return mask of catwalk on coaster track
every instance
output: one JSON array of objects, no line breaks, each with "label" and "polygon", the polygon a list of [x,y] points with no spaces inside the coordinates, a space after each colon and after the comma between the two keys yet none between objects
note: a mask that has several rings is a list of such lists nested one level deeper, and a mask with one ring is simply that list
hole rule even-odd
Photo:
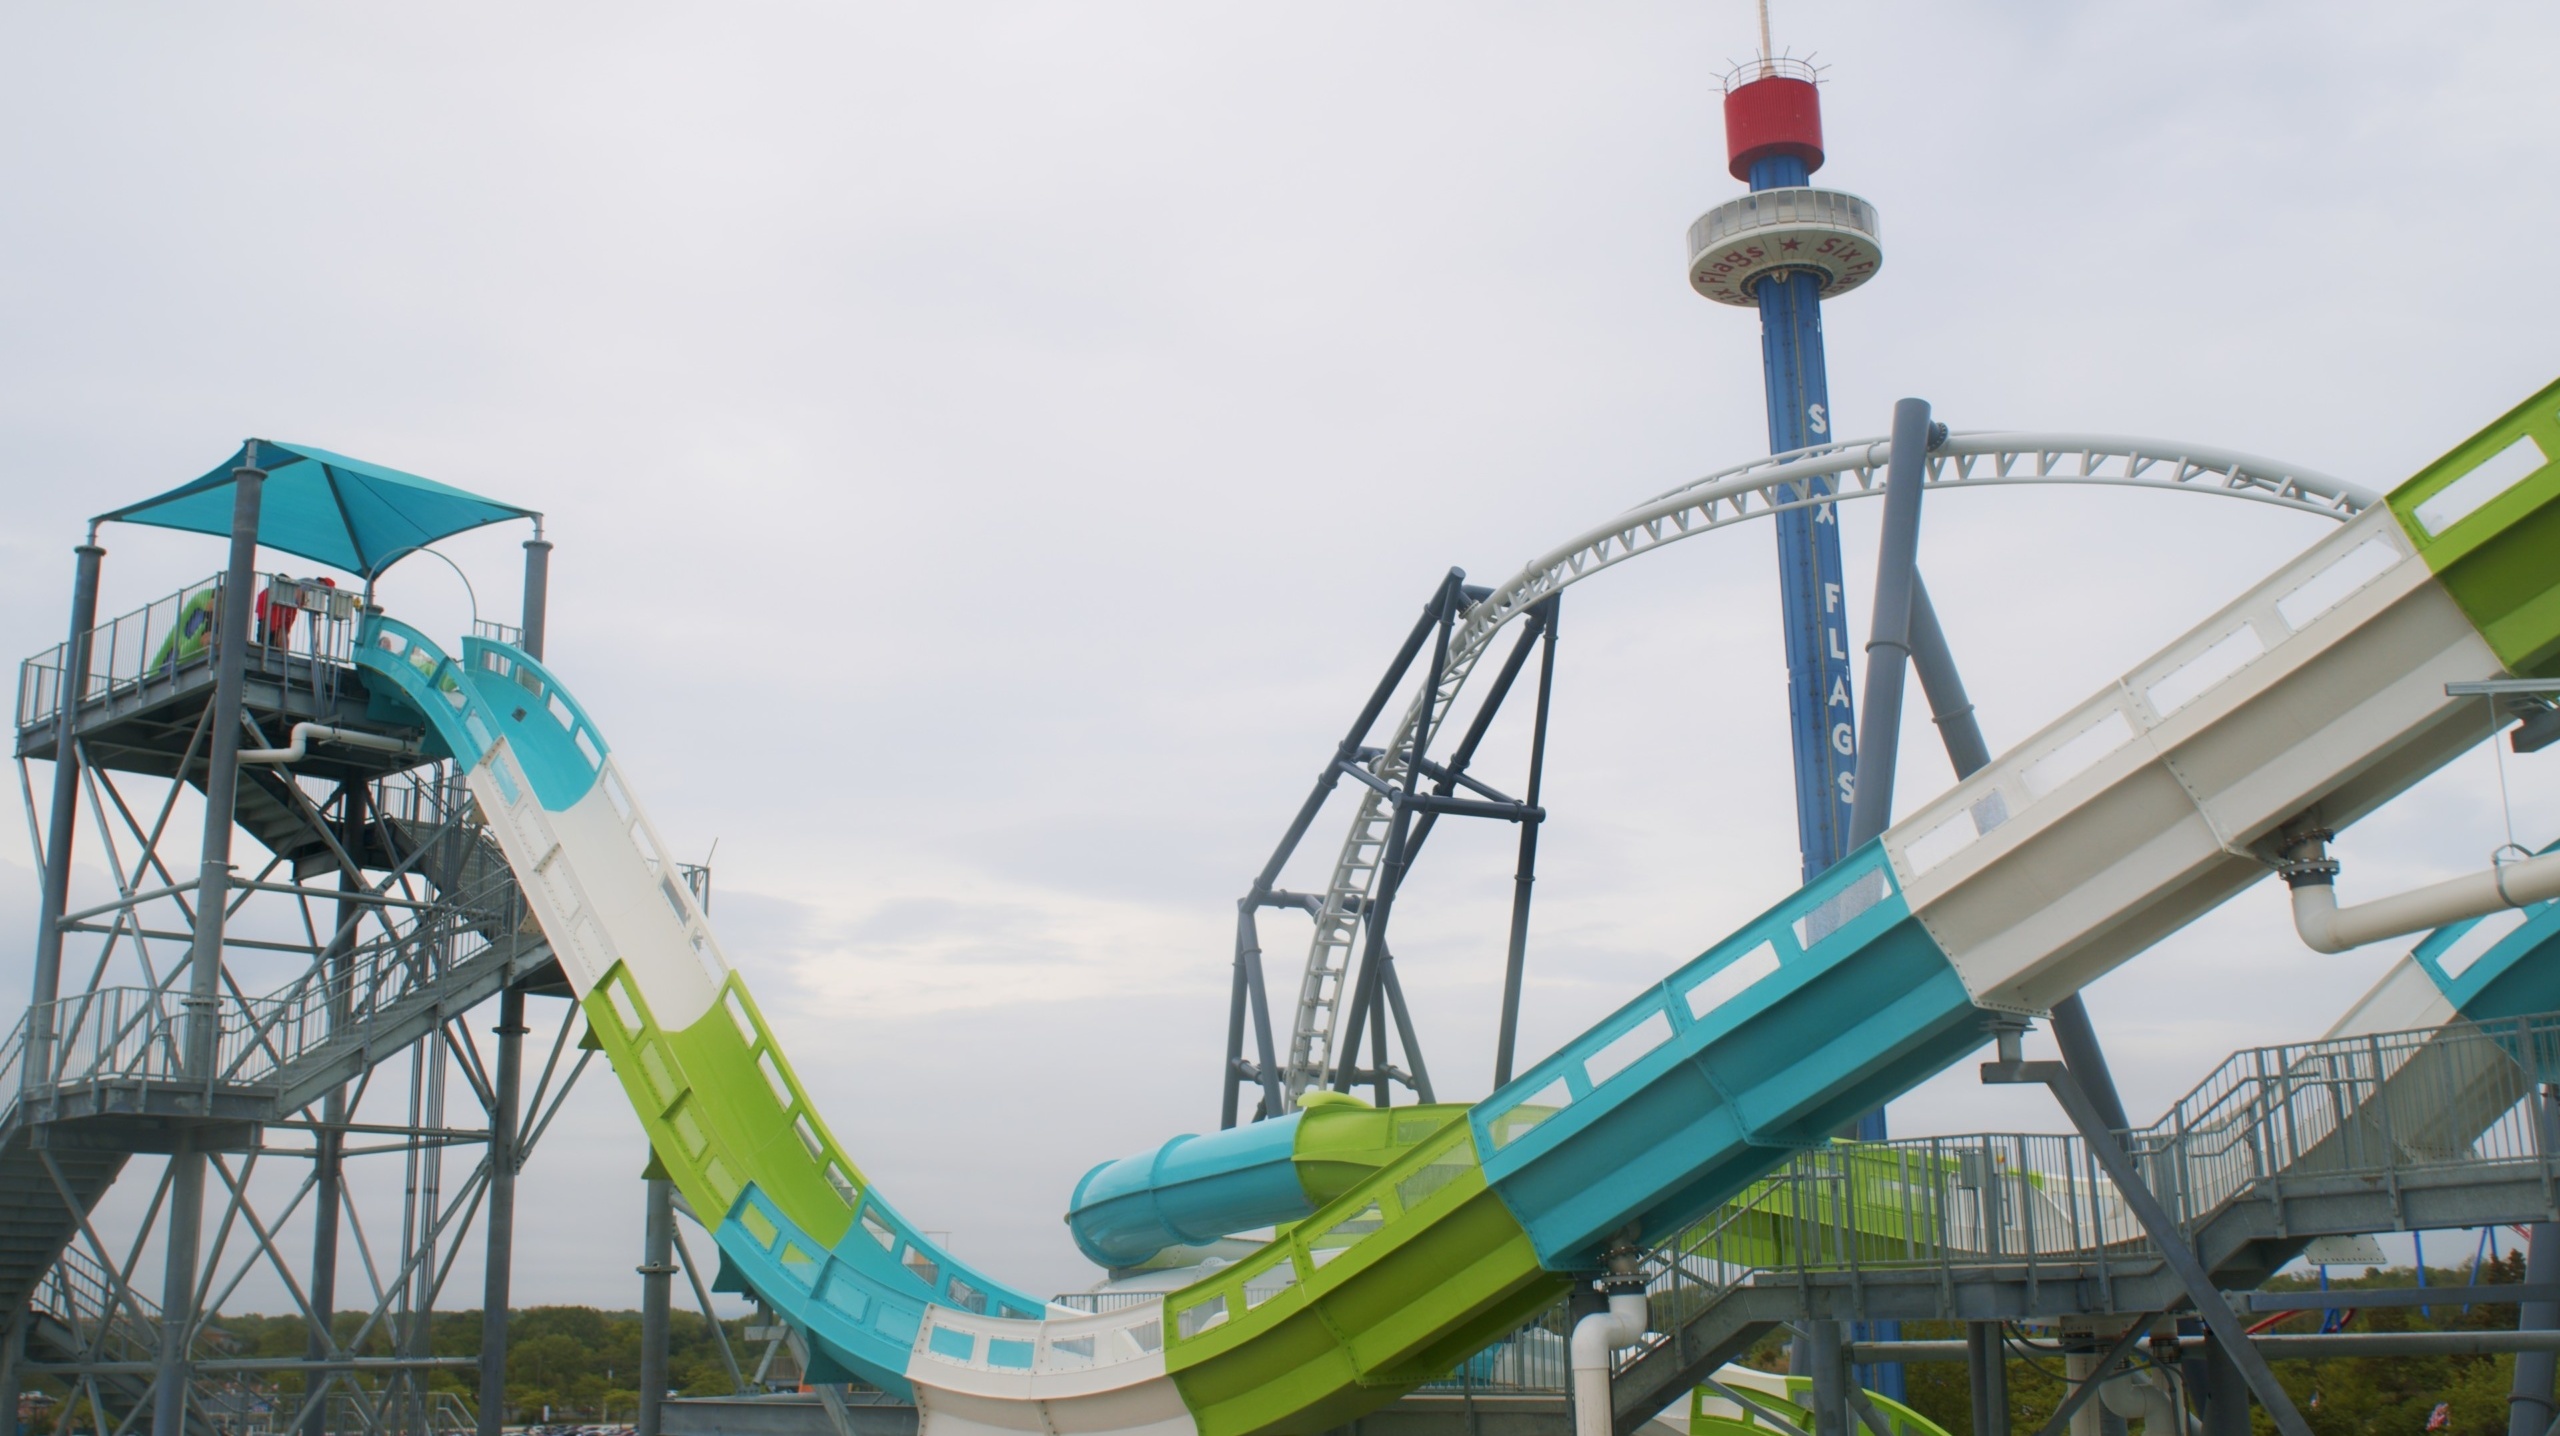
[{"label": "catwalk on coaster track", "polygon": [[[2560,672],[2560,465],[2560,383],[2473,436],[2147,662],[1933,801],[1472,1108],[1316,1109],[1200,1143],[1199,1186],[1101,1169],[1079,1189],[1080,1241],[1115,1261],[1162,1242],[1303,1216],[1254,1254],[1147,1307],[1095,1315],[1061,1312],[950,1257],[887,1202],[826,1129],[585,711],[550,668],[505,643],[469,638],[457,659],[394,618],[369,618],[357,662],[415,709],[460,764],[668,1173],[714,1230],[726,1263],[807,1337],[816,1380],[860,1378],[918,1402],[927,1432],[1311,1432],[1335,1426],[1447,1371],[1600,1267],[1606,1250],[1671,1235],[1787,1159],[1985,1043],[1995,1022],[2041,1011],[2267,875],[2288,824],[2344,828],[2479,740],[2478,708],[2446,686]],[[2499,961],[2448,976],[2439,951],[2375,1009],[2467,1013]],[[1539,596],[1533,570],[1469,613],[1487,629]],[[2540,916],[2500,946],[2548,939]]]}]

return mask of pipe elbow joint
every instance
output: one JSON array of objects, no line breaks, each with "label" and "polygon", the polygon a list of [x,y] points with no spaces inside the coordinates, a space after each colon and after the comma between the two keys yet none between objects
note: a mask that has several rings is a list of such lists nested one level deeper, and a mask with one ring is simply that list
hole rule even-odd
[{"label": "pipe elbow joint", "polygon": [[2306,946],[2325,954],[2345,952],[2351,945],[2343,941],[2338,931],[2338,908],[2333,880],[2335,864],[2328,864],[2332,871],[2329,878],[2316,881],[2297,881],[2291,873],[2285,875],[2291,887],[2291,904],[2296,932]]},{"label": "pipe elbow joint", "polygon": [[1577,1371],[1606,1370],[1611,1354],[1640,1343],[1649,1324],[1649,1306],[1643,1291],[1611,1292],[1607,1311],[1589,1314],[1576,1324],[1570,1337],[1570,1366]]}]

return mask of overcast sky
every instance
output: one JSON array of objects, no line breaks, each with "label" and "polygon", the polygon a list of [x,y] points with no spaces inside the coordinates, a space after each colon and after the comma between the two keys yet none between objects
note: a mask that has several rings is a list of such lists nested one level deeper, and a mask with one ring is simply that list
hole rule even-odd
[{"label": "overcast sky", "polygon": [[[58,641],[83,517],[200,474],[249,434],[327,446],[544,510],[557,545],[550,650],[678,851],[717,855],[717,922],[837,1133],[894,1200],[973,1260],[1038,1291],[1088,1283],[1057,1216],[1087,1166],[1215,1121],[1233,905],[1440,571],[1487,581],[1643,497],[1765,449],[1756,319],[1687,291],[1683,228],[1742,187],[1724,173],[1717,76],[1753,47],[1750,5],[1690,4],[45,6],[0,10],[13,75],[0,104],[0,647],[22,655]],[[2385,488],[2554,375],[2560,118],[2547,81],[2560,15],[2538,5],[1780,3],[1779,42],[1827,62],[1825,184],[1877,203],[1887,257],[1876,281],[1827,310],[1833,405],[1842,433],[1882,432],[1897,396],[1925,395],[1953,425],[2153,434],[2247,449]],[[1696,540],[1572,591],[1566,606],[1523,1055],[1543,1052],[1795,886],[1772,538],[1754,525]],[[1933,497],[1922,561],[1996,748],[2026,735],[2322,535],[2326,520],[2218,499],[2085,489]],[[2095,986],[2089,999],[2136,1115],[2155,1114],[2236,1045],[2316,1036],[2393,954],[2310,955],[2263,886]],[[1399,955],[1443,1094],[1479,1097],[1488,1083],[1512,835],[1446,823],[1398,911]],[[633,1302],[642,1137],[608,1081],[589,1082],[528,1173],[518,1298]],[[2506,834],[2485,748],[2345,840],[2351,895],[2472,867]],[[219,542],[119,528],[106,536],[105,611],[138,605],[218,566]],[[1949,1074],[1895,1108],[1898,1133],[2058,1128],[2048,1105]],[[453,542],[482,615],[513,617],[521,525]],[[385,582],[394,612],[457,635],[473,608],[451,570],[416,561]],[[2560,798],[2546,757],[2507,770],[2524,841],[2560,835]],[[1864,624],[1876,513],[1845,516],[1853,610]],[[20,843],[0,859],[0,917],[29,926],[33,884]],[[1904,810],[1948,780],[1918,723],[1906,743]],[[1294,990],[1304,922],[1265,919],[1276,992]],[[1482,771],[1516,782],[1524,725],[1503,724]],[[1290,876],[1308,886],[1340,837],[1333,809]]]}]

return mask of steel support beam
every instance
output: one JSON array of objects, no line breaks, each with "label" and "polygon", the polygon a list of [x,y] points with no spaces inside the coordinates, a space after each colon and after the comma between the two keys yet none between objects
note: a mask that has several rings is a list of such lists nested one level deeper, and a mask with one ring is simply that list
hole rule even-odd
[{"label": "steel support beam", "polygon": [[[1925,585],[1916,570],[1912,582],[1909,632],[1911,659],[1959,782],[1989,763],[1991,755]],[[2081,996],[2075,993],[2053,1005],[2051,1029],[2062,1056],[2113,1130],[2127,1130],[2130,1123]]]},{"label": "steel support beam", "polygon": [[674,1235],[673,1182],[657,1172],[653,1158],[651,1175],[645,1180],[644,1249],[642,1265],[642,1319],[637,1436],[661,1436],[663,1405],[669,1382],[669,1355]]},{"label": "steel support beam", "polygon": [[1261,966],[1261,951],[1252,915],[1273,892],[1281,872],[1339,782],[1343,765],[1358,760],[1364,741],[1441,619],[1448,592],[1464,575],[1454,569],[1440,581],[1385,672],[1328,760],[1276,847],[1239,902],[1240,918],[1231,993],[1229,1038],[1222,1078],[1221,1129],[1234,1127],[1239,1116],[1238,1084],[1245,1080],[1242,1037],[1248,1013],[1262,1045],[1258,1082],[1263,1092],[1263,1109],[1256,1118],[1282,1115],[1288,1101],[1270,1043],[1270,1019]]},{"label": "steel support beam", "polygon": [[[255,596],[257,540],[264,471],[245,465],[233,473],[234,498],[229,553],[219,609],[214,688],[208,722],[204,828],[185,1004],[184,1068],[190,1078],[211,1083],[219,1044],[219,1005],[242,726],[242,699]],[[153,1436],[185,1436],[206,1156],[182,1133],[170,1158],[173,1174],[167,1218],[161,1337],[152,1421]]]},{"label": "steel support beam", "polygon": [[1817,1320],[1806,1323],[1806,1334],[1801,1343],[1810,1370],[1814,1436],[1849,1436],[1847,1393],[1849,1384],[1846,1362],[1843,1324],[1837,1321]]},{"label": "steel support beam", "polygon": [[[2542,1436],[2555,1422],[2554,1389],[2555,1356],[2553,1350],[2539,1350],[2516,1357],[2509,1404],[2509,1436]],[[2548,1289],[2560,1276],[2560,1223],[2544,1222],[2531,1224],[2524,1285]],[[2560,1326],[2560,1303],[2542,1300],[2524,1302],[2519,1308],[2517,1333],[2549,1333]],[[2535,1093],[2535,1113],[2544,1151],[2553,1150],[2555,1118],[2560,1118],[2560,1105],[2547,1085]]]},{"label": "steel support beam", "polygon": [[[477,1414],[477,1436],[500,1436],[505,1423],[513,1243],[517,1179],[521,1165],[520,1113],[526,997],[520,987],[510,986],[501,994],[487,1158],[489,1172],[485,1242],[480,1388]],[[537,519],[536,535],[522,544],[525,553],[519,643],[524,652],[539,660],[544,654],[547,626],[548,569],[553,545],[542,537]]]},{"label": "steel support beam", "polygon": [[526,999],[521,986],[509,986],[501,995],[487,1159],[489,1168],[481,1354],[483,1358],[477,1417],[478,1436],[499,1436],[505,1424],[506,1387],[516,1186],[521,1156],[519,1131]]},{"label": "steel support beam", "polygon": [[[2331,1360],[2358,1357],[2435,1357],[2560,1352],[2560,1331],[2517,1332],[2493,1330],[2401,1331],[2257,1336],[2249,1344],[2268,1360]],[[1854,1362],[1948,1363],[1973,1360],[1971,1336],[1963,1340],[1919,1340],[1853,1344],[1847,1353]],[[2181,1353],[2201,1353],[2215,1346],[2211,1336],[2186,1334],[2178,1339]]]},{"label": "steel support beam", "polygon": [[91,660],[91,635],[95,625],[99,574],[104,551],[96,542],[93,528],[90,541],[77,547],[74,587],[55,726],[54,773],[45,837],[44,865],[23,1076],[30,1088],[52,1070],[50,1047],[63,941],[61,920],[67,906],[80,780],[75,718]]},{"label": "steel support beam", "polygon": [[2182,1231],[2159,1202],[2110,1127],[2062,1062],[2023,1062],[2016,1054],[2016,1028],[2002,1032],[1999,1059],[1981,1066],[1982,1080],[1988,1083],[2042,1083],[2052,1092],[2184,1288],[2211,1332],[2239,1368],[2249,1388],[2286,1436],[2311,1436],[2311,1431],[2250,1341]]},{"label": "steel support beam", "polygon": [[[1865,672],[1866,706],[1858,740],[1851,809],[1842,856],[1872,841],[1890,824],[1918,582],[1916,556],[1926,479],[1925,456],[1936,433],[1927,401],[1908,397],[1896,403]],[[1898,1401],[1908,1393],[1900,1367],[1889,1365],[1870,1372],[1850,1372],[1849,1379],[1857,1385],[1871,1384]],[[1882,1141],[1891,1135],[1886,1112],[1882,1106],[1858,1116],[1850,1135],[1865,1141]],[[1872,1333],[1862,1321],[1853,1335],[1891,1340],[1900,1335],[1898,1322],[1878,1321]]]},{"label": "steel support beam", "polygon": [[[1379,868],[1377,886],[1362,917],[1364,925],[1362,955],[1342,1031],[1343,1041],[1333,1084],[1336,1090],[1348,1092],[1363,1035],[1369,1028],[1376,1077],[1374,1090],[1377,1106],[1387,1106],[1389,1057],[1384,1033],[1383,990],[1387,926],[1408,857],[1418,804],[1414,802],[1428,724],[1413,735],[1413,751],[1404,755],[1403,790],[1391,808],[1389,837]],[[1452,631],[1460,607],[1462,571],[1453,569],[1440,590],[1432,624],[1432,655],[1425,677],[1425,703],[1446,672]],[[1437,803],[1453,811],[1464,810],[1459,799],[1440,799]],[[1491,808],[1490,803],[1463,806]]]},{"label": "steel support beam", "polygon": [[[2007,1355],[2002,1324],[1994,1321],[1966,1322],[1966,1337],[1960,1344],[1967,1365],[1973,1436],[2010,1436],[2011,1412],[2007,1382]],[[1876,1351],[1872,1345],[1852,1352],[1852,1361],[1900,1362],[1916,1359],[1899,1353],[1866,1355],[1860,1353]],[[1892,1343],[1895,1348],[1935,1343]]]},{"label": "steel support beam", "polygon": [[1542,798],[1544,755],[1547,744],[1560,600],[1551,596],[1532,610],[1532,621],[1538,624],[1541,650],[1524,805],[1541,816],[1522,821],[1518,847],[1493,1079],[1496,1089],[1509,1083],[1513,1075],[1538,840],[1543,818]]},{"label": "steel support beam", "polygon": [[[1237,929],[1229,1016],[1227,1072],[1222,1084],[1221,1129],[1234,1127],[1238,1119],[1239,1084],[1250,1079],[1259,1088],[1260,1100],[1254,1120],[1280,1115],[1287,1103],[1276,1058],[1258,928],[1258,901],[1251,894],[1237,902]],[[1249,1075],[1243,1057],[1243,1034],[1250,1019],[1256,1046],[1256,1059]]]},{"label": "steel support beam", "polygon": [[1906,397],[1895,405],[1883,519],[1864,682],[1868,700],[1858,737],[1851,810],[1843,855],[1874,839],[1890,824],[1905,687],[1911,655],[1917,547],[1925,480],[1925,457],[1931,435],[1930,405],[1924,400]]},{"label": "steel support beam", "polygon": [[[306,1350],[310,1363],[327,1362],[340,1356],[334,1329],[340,1230],[343,1223],[343,1166],[349,1109],[344,1086],[331,1088],[322,1098],[322,1120],[314,1136],[314,1231],[309,1284],[312,1330]],[[328,992],[327,1007],[332,1037],[344,1036],[352,1025],[352,963],[357,927],[367,906],[352,895],[338,902],[335,930],[320,963]],[[359,851],[368,814],[367,788],[351,782],[338,793],[340,851],[350,854]],[[307,1401],[301,1436],[326,1436],[326,1401]],[[344,866],[338,883],[342,892],[359,895],[366,888],[359,870]],[[306,1380],[306,1395],[317,1384]]]},{"label": "steel support beam", "polygon": [[547,600],[549,559],[554,546],[542,537],[537,519],[536,536],[524,542],[525,558],[520,645],[523,651],[538,660],[543,658],[547,628]]}]

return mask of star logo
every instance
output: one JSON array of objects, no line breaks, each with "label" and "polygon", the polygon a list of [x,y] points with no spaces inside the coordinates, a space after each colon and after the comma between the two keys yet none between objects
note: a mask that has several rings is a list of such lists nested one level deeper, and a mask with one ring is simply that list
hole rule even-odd
[{"label": "star logo", "polygon": [[1793,251],[1800,247],[1800,241],[1795,239],[1787,239],[1782,241],[1780,247],[1782,251]]}]

